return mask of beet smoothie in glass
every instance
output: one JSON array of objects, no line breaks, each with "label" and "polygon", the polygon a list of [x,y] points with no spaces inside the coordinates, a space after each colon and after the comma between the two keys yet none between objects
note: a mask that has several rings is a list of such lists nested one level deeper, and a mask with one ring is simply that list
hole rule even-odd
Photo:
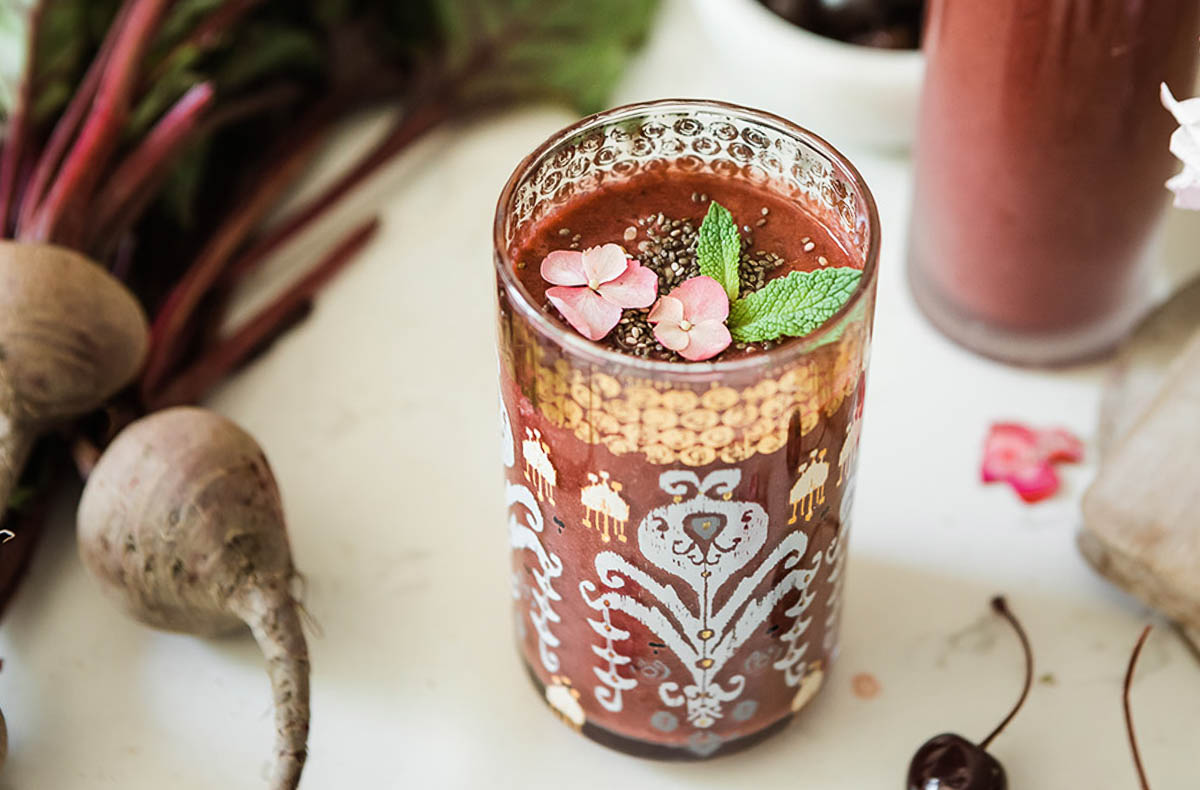
[{"label": "beet smoothie in glass", "polygon": [[909,276],[916,299],[929,318],[950,337],[979,352],[1018,363],[1049,364],[1073,361],[1107,350],[1127,332],[1144,305],[1148,245],[1166,200],[1163,185],[1175,166],[1167,146],[1174,122],[1159,104],[1159,83],[1185,88],[1195,79],[1200,28],[1200,3],[1192,0],[1000,0],[987,2],[931,0],[924,39],[927,63],[916,150],[916,189],[910,241]]},{"label": "beet smoothie in glass", "polygon": [[[494,230],[498,285],[501,413],[516,633],[523,660],[541,695],[562,720],[594,740],[631,753],[670,759],[698,759],[742,748],[780,728],[816,694],[836,650],[848,525],[874,302],[879,231],[873,199],[854,167],[824,142],[781,118],[717,102],[671,100],[620,108],[589,118],[553,136],[520,165],[501,194]],[[840,307],[804,336],[734,343],[700,362],[657,341],[657,304],[697,278],[697,236],[714,203],[729,210],[740,241],[740,299],[796,272],[853,271],[857,284]],[[583,336],[557,307],[541,263],[562,252],[592,253],[619,244],[630,263],[655,274],[650,296],[595,341]]]}]

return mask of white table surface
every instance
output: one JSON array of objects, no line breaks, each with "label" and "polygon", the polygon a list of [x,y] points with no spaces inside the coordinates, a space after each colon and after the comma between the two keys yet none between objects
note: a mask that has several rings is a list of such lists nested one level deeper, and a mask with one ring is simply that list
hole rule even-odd
[{"label": "white table surface", "polygon": [[[437,133],[408,154],[370,189],[385,196],[382,232],[364,255],[323,294],[312,317],[217,394],[210,405],[246,425],[265,446],[283,488],[296,560],[308,579],[306,606],[321,629],[312,635],[313,719],[305,788],[819,788],[834,790],[901,787],[910,753],[927,737],[949,729],[978,740],[1004,715],[1020,686],[1021,659],[1015,638],[986,607],[991,594],[1006,592],[1035,644],[1040,675],[1026,709],[994,746],[1016,789],[1135,788],[1122,722],[1119,681],[1146,610],[1094,575],[1075,551],[1080,497],[1093,471],[1088,465],[1067,469],[1064,491],[1053,501],[1027,508],[1006,487],[977,483],[980,442],[991,419],[1014,418],[1094,436],[1102,366],[1033,373],[983,361],[946,342],[919,317],[903,284],[903,244],[911,178],[908,160],[851,151],[879,199],[885,239],[841,656],[820,699],[786,732],[743,754],[704,764],[675,765],[636,760],[596,746],[562,726],[530,689],[511,645],[506,545],[496,452],[490,218],[500,186],[520,157],[571,117],[559,109],[527,109]],[[74,550],[71,500],[63,502],[18,599],[0,627],[0,701],[11,732],[10,760],[0,776],[2,790],[202,790],[262,787],[273,738],[268,687],[260,656],[249,636],[213,641],[157,633],[133,623],[97,595]],[[1148,646],[1134,690],[1145,760],[1157,790],[1195,787],[1200,776],[1200,666],[1166,628]],[[675,0],[618,100],[692,94],[737,99],[736,75],[695,54],[705,43],[686,6]],[[1198,219],[1178,214],[1168,228],[1169,277],[1180,280],[1200,247]],[[849,679],[858,672],[873,673],[883,691],[872,701],[855,697]],[[261,276],[269,284],[319,246],[310,240]]]}]

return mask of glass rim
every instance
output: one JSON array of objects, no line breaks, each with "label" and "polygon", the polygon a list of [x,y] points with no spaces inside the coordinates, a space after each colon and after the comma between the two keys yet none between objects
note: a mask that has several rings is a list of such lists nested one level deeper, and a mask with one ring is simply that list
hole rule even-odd
[{"label": "glass rim", "polygon": [[[874,288],[877,279],[881,232],[879,214],[873,194],[859,171],[847,157],[822,137],[779,115],[741,105],[716,100],[669,98],[622,105],[585,117],[553,134],[519,162],[503,188],[498,201],[493,224],[494,263],[500,282],[511,296],[510,302],[539,332],[581,359],[598,365],[629,368],[672,378],[698,378],[771,366],[783,360],[803,355],[825,344],[841,323]],[[597,126],[642,115],[671,110],[709,110],[768,125],[810,147],[841,171],[863,197],[867,215],[867,240],[862,279],[848,301],[817,329],[802,338],[795,338],[775,348],[732,360],[712,362],[681,362],[645,359],[605,347],[556,322],[536,304],[516,273],[504,235],[506,221],[518,184],[531,168],[559,145]]]}]

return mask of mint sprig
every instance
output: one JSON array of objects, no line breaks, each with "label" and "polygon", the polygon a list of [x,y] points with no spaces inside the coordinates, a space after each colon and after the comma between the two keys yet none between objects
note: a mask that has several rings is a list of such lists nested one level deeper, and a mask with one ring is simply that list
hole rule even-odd
[{"label": "mint sprig", "polygon": [[793,271],[786,276],[769,281],[762,289],[732,303],[728,320],[729,328],[734,341],[750,343],[774,340],[783,335],[801,337],[817,329],[844,305],[858,286],[863,271],[850,267],[834,267],[805,272]]},{"label": "mint sprig", "polygon": [[722,285],[731,301],[737,299],[740,289],[739,265],[741,240],[737,225],[730,212],[718,203],[713,201],[698,231],[697,252],[700,274],[712,278]]}]

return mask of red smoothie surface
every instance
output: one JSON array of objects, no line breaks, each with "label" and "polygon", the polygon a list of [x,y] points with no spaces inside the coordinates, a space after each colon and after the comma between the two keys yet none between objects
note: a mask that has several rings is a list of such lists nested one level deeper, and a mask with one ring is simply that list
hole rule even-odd
[{"label": "red smoothie surface", "polygon": [[[698,229],[713,200],[729,210],[743,233],[742,252],[774,254],[783,262],[768,272],[768,280],[794,272],[829,267],[863,268],[862,259],[846,251],[832,232],[801,204],[766,187],[708,174],[695,174],[669,170],[643,174],[623,182],[605,185],[568,203],[522,234],[511,256],[518,268],[518,276],[534,302],[562,321],[544,294],[552,285],[541,278],[540,263],[550,252],[563,249],[584,249],[609,243],[621,244],[633,258],[639,258],[639,245],[648,242],[647,228],[639,222],[650,215],[662,214],[667,220],[684,220]],[[739,349],[732,345],[710,362],[762,351],[762,345]],[[669,290],[660,278],[660,296]],[[636,229],[637,235],[629,238],[626,231]],[[612,346],[609,337],[599,342]]]},{"label": "red smoothie surface", "polygon": [[924,46],[928,64],[920,117],[911,261],[917,282],[964,319],[1014,331],[1052,334],[1099,325],[1128,309],[1137,296],[1140,258],[1167,196],[1163,184],[1175,166],[1167,146],[1174,122],[1158,102],[1160,81],[1186,93],[1196,75],[1200,6],[1196,0],[1119,1],[1115,0],[933,0],[929,9]]}]

